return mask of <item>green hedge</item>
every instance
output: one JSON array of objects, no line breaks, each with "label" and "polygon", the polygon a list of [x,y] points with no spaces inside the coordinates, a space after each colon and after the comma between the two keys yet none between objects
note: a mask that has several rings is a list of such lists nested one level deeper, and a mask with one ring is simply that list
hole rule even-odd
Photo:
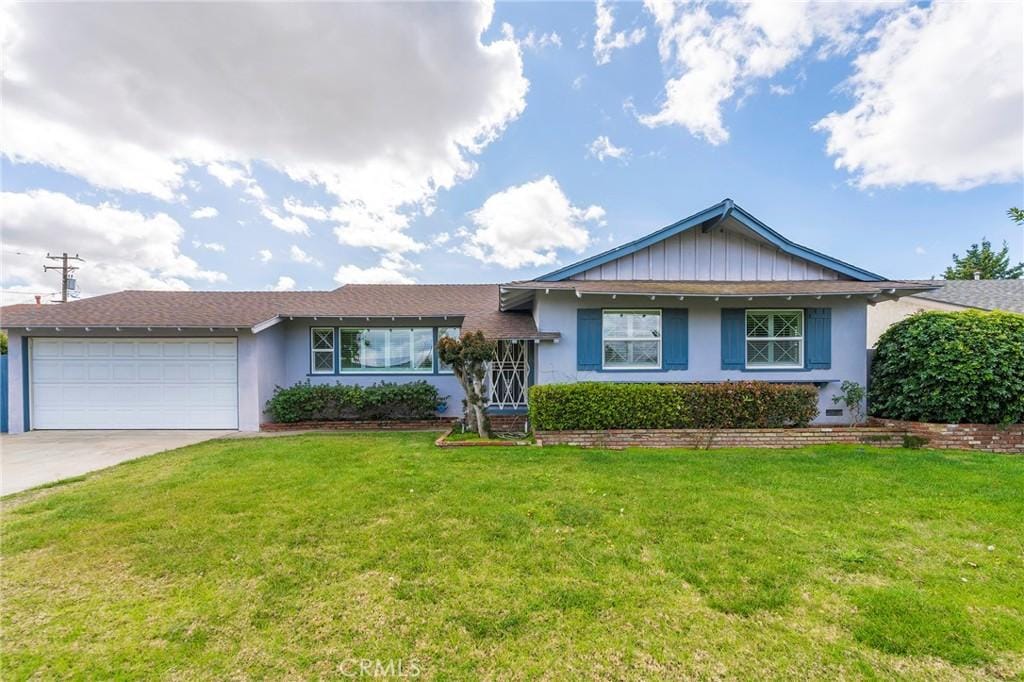
[{"label": "green hedge", "polygon": [[574,430],[648,428],[767,428],[806,425],[818,415],[818,391],[811,386],[750,381],[709,384],[669,384],[600,382],[542,385],[530,387],[529,400],[531,424],[535,430]]},{"label": "green hedge", "polygon": [[341,384],[312,384],[307,381],[287,388],[277,387],[266,407],[274,422],[287,423],[305,421],[370,420],[415,420],[432,418],[445,409],[447,396],[441,396],[436,387],[423,380],[402,384],[384,382],[365,387]]},{"label": "green hedge", "polygon": [[944,423],[1024,423],[1024,315],[1000,312],[965,311],[961,312],[924,312],[913,315],[891,326],[879,339],[872,365],[869,399],[871,415],[896,419]]}]

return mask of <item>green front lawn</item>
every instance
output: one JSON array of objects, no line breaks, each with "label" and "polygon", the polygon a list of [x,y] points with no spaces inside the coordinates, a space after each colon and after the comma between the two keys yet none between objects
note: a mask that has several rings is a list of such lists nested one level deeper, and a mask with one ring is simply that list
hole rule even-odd
[{"label": "green front lawn", "polygon": [[781,451],[597,451],[532,447],[436,449],[433,434],[422,434],[320,435],[215,441],[125,464],[80,481],[5,499],[2,544],[2,676],[6,681],[28,677],[321,678],[357,671],[360,658],[429,678],[702,678],[1016,677],[1024,666],[1024,457],[844,447]]}]

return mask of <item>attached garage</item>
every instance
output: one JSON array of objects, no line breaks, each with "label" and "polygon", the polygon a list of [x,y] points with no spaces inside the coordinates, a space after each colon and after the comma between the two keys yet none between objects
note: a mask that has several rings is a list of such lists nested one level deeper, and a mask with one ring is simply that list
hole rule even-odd
[{"label": "attached garage", "polygon": [[238,425],[238,354],[236,338],[181,338],[165,339],[143,338],[36,338],[31,339],[29,348],[30,420],[33,429],[236,429]]}]

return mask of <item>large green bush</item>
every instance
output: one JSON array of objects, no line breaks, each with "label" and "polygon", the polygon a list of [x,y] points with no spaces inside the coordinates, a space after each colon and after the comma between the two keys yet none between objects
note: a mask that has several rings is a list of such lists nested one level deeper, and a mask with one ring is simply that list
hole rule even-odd
[{"label": "large green bush", "polygon": [[947,423],[1019,423],[1024,421],[1024,315],[1000,312],[965,311],[961,312],[924,312],[913,315],[891,326],[879,339],[872,366],[869,400],[871,415],[895,419]]},{"label": "large green bush", "polygon": [[616,429],[641,428],[765,428],[806,425],[818,415],[818,391],[811,386],[750,381],[709,384],[668,384],[599,382],[542,385],[530,387],[529,398],[531,424],[535,430]]},{"label": "large green bush", "polygon": [[415,420],[435,417],[446,405],[447,396],[440,396],[436,387],[423,380],[401,384],[384,382],[365,387],[341,384],[312,384],[306,381],[287,388],[277,387],[266,408],[274,422],[326,421],[347,420]]}]

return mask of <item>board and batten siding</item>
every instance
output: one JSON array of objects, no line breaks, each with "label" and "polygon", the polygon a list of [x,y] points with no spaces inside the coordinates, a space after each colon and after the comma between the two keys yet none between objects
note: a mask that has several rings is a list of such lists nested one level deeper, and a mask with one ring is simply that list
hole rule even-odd
[{"label": "board and batten siding", "polygon": [[760,281],[833,280],[841,278],[836,271],[788,254],[762,240],[750,237],[731,229],[716,229],[706,233],[698,229],[691,229],[609,262],[572,276],[572,280],[673,280],[696,281]]}]

